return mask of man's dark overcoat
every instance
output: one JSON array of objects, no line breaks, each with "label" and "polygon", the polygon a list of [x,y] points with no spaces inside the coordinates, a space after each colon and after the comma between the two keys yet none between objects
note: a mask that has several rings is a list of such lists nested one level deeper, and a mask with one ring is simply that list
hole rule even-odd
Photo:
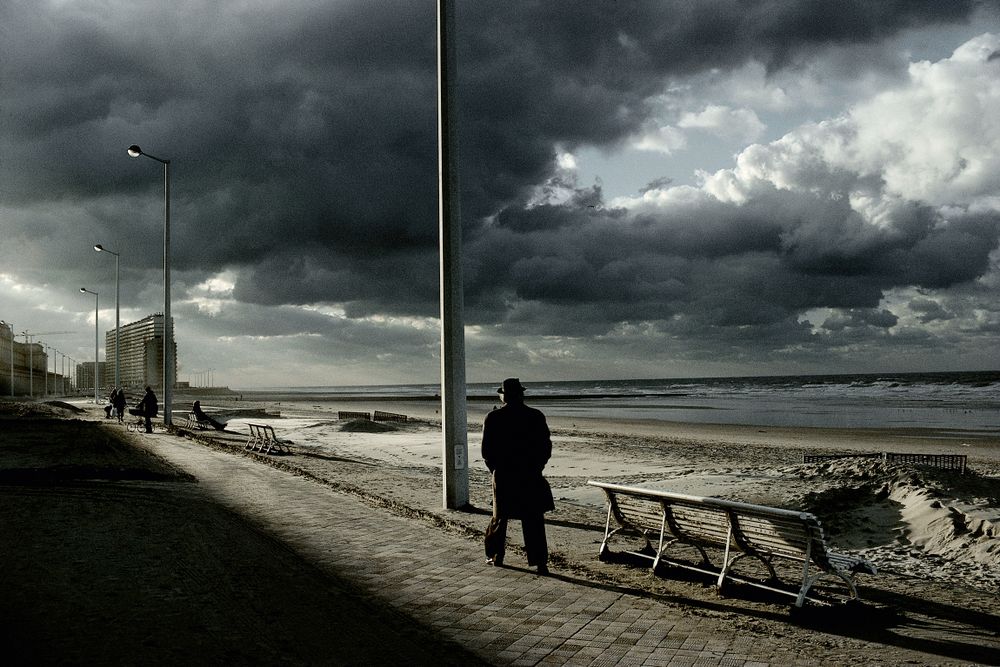
[{"label": "man's dark overcoat", "polygon": [[554,500],[548,483],[543,476],[543,469],[551,455],[552,447],[549,430],[543,412],[519,403],[510,403],[490,412],[485,418],[483,430],[482,455],[487,467],[493,474],[493,492],[494,516],[511,519],[519,519],[541,515],[554,509]]},{"label": "man's dark overcoat", "polygon": [[150,417],[156,417],[158,414],[158,403],[157,398],[152,391],[147,391],[137,407],[137,408],[143,416]]}]

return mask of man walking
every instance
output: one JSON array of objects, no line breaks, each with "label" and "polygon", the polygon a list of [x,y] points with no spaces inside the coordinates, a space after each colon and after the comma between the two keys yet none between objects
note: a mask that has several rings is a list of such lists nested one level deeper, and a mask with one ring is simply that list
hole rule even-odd
[{"label": "man walking", "polygon": [[554,510],[553,497],[549,486],[543,475],[543,469],[551,455],[550,433],[543,413],[524,404],[524,389],[518,378],[507,378],[497,390],[503,405],[487,415],[484,421],[482,444],[482,456],[492,475],[493,503],[493,516],[486,530],[485,543],[487,562],[495,566],[503,566],[508,519],[520,519],[529,566],[536,566],[539,575],[548,574],[547,562],[548,554],[543,513]]}]

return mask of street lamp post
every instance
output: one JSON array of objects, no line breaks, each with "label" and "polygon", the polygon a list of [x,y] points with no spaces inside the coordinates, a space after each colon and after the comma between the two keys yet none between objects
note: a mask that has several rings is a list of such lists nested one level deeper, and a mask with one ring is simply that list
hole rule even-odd
[{"label": "street lamp post", "polygon": [[0,325],[6,325],[10,330],[11,345],[10,350],[10,396],[14,398],[14,382],[15,378],[14,371],[14,329],[12,323],[0,320]]},{"label": "street lamp post", "polygon": [[21,332],[25,338],[25,342],[29,350],[29,397],[33,399],[33,334],[31,334],[25,330]]},{"label": "street lamp post", "polygon": [[100,244],[95,244],[94,249],[98,252],[107,252],[115,257],[116,266],[115,295],[115,312],[116,316],[115,325],[115,371],[114,384],[115,388],[121,388],[120,377],[120,311],[119,307],[120,287],[120,256],[119,252],[112,251],[105,248]]},{"label": "street lamp post", "polygon": [[99,364],[98,360],[99,340],[99,296],[98,292],[92,291],[82,286],[79,292],[93,294],[95,297],[95,351],[94,374],[94,394],[95,406],[100,404],[98,391],[99,383]]},{"label": "street lamp post", "polygon": [[171,302],[170,293],[170,160],[160,158],[145,152],[137,145],[131,145],[127,150],[129,156],[135,158],[145,156],[163,164],[164,170],[164,239],[163,262],[164,286],[163,382],[163,406],[164,424],[168,426],[172,425],[171,407],[174,381],[173,374],[173,345],[172,324],[170,306]]},{"label": "street lamp post", "polygon": [[455,96],[457,78],[455,40],[456,0],[437,0],[438,144],[440,269],[442,435],[443,439],[443,503],[445,509],[459,509],[469,504],[468,443],[467,438],[465,355],[462,275],[461,266],[461,219],[459,199],[457,104]]}]

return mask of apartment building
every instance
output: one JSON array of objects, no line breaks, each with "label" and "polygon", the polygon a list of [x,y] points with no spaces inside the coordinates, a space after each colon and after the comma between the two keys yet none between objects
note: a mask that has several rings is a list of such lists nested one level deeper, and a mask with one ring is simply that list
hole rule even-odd
[{"label": "apartment building", "polygon": [[[162,314],[156,313],[137,321],[121,326],[120,341],[120,383],[123,388],[140,389],[147,384],[155,388],[163,386],[163,348],[164,318]],[[106,332],[105,352],[108,376],[101,383],[110,386],[114,383],[116,356],[116,349],[119,339],[119,332],[115,328]],[[176,379],[176,342],[172,337],[173,343],[174,376]],[[171,332],[173,332],[173,324],[171,320]]]}]

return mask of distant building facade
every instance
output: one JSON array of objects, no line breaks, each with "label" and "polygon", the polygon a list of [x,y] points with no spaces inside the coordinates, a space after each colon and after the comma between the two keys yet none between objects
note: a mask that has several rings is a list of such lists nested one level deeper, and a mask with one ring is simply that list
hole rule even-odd
[{"label": "distant building facade", "polygon": [[9,325],[0,325],[0,397],[11,396],[11,384],[13,380],[13,394],[17,396],[41,396],[47,393],[63,393],[63,386],[68,388],[61,375],[48,371],[48,357],[43,344],[35,342],[29,343],[18,342],[14,333]]},{"label": "distant building facade", "polygon": [[[157,313],[132,323],[121,326],[120,330],[112,329],[106,332],[106,343],[105,347],[108,371],[106,379],[102,378],[102,383],[110,386],[114,383],[116,355],[116,346],[120,343],[120,383],[122,387],[136,389],[149,385],[155,388],[163,386],[164,316]],[[172,335],[174,370],[173,375],[176,379],[177,356],[175,340]],[[173,324],[171,320],[171,333],[173,333]]]},{"label": "distant building facade", "polygon": [[[83,362],[76,365],[76,385],[79,391],[94,391],[94,362]],[[97,366],[98,374],[98,390],[109,390],[113,382],[113,374],[108,376],[109,364],[106,362],[99,362]]]}]

